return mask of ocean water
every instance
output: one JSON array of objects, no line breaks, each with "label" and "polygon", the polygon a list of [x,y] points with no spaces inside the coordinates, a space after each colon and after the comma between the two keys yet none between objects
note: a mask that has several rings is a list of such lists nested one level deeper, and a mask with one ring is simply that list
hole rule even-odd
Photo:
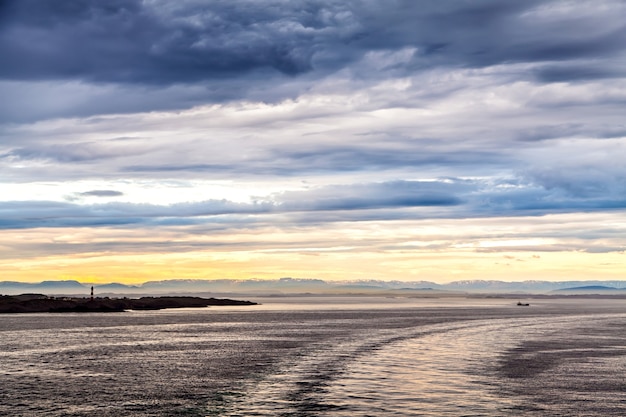
[{"label": "ocean water", "polygon": [[0,315],[0,416],[10,416],[474,416],[626,416],[626,300],[535,300],[530,307],[516,307],[516,300],[330,298],[301,298],[297,299],[267,299],[259,306],[94,314],[50,314]]}]

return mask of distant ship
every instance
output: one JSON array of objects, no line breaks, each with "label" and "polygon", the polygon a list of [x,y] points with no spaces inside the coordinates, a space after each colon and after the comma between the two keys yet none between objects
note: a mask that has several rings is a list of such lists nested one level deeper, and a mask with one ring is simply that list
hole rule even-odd
[{"label": "distant ship", "polygon": [[517,306],[528,306],[531,304],[527,303],[523,303],[520,301],[518,301]]}]

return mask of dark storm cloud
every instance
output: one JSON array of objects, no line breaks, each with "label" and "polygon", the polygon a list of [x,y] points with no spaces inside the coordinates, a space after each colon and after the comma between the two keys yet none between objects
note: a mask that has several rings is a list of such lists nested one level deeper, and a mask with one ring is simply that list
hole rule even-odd
[{"label": "dark storm cloud", "polygon": [[5,8],[0,41],[0,50],[8,59],[2,67],[1,76],[10,79],[84,79],[92,81],[160,84],[187,83],[205,79],[235,76],[256,69],[273,69],[286,74],[296,74],[310,70],[312,57],[324,29],[332,30],[331,38],[341,38],[341,22],[335,18],[345,8],[338,3],[310,2],[257,2],[253,1],[213,2],[167,2],[62,0],[53,2],[33,0],[9,1]]},{"label": "dark storm cloud", "polygon": [[[93,82],[131,83],[164,85],[233,78],[252,72],[268,70],[290,76],[315,71],[333,71],[350,65],[371,51],[415,48],[414,58],[405,64],[405,72],[441,65],[480,67],[515,62],[568,61],[585,58],[598,58],[624,51],[624,25],[606,25],[620,19],[609,12],[585,15],[585,11],[570,10],[557,20],[546,18],[555,2],[533,0],[510,2],[483,0],[468,2],[413,1],[409,0],[377,1],[356,0],[348,1],[323,0],[277,1],[183,1],[179,2],[124,0],[102,2],[97,0],[10,0],[4,2],[0,27],[0,54],[4,57],[0,72],[0,78],[15,80],[46,80],[75,79]],[[581,75],[572,71],[571,75],[577,79]],[[568,76],[563,71],[557,78]]]},{"label": "dark storm cloud", "polygon": [[25,123],[43,119],[190,108],[207,103],[224,103],[242,99],[275,103],[288,98],[295,99],[318,85],[319,81],[338,74],[363,88],[384,80],[414,75],[431,69],[482,68],[520,63],[524,67],[510,70],[511,80],[530,80],[537,83],[576,82],[623,77],[626,30],[621,18],[626,8],[618,2],[603,3],[607,7],[595,7],[597,2],[572,3],[543,0],[511,1],[489,0],[464,1],[362,0],[264,0],[201,1],[77,0],[5,0],[0,11],[0,95],[11,99],[0,101],[0,123]]}]

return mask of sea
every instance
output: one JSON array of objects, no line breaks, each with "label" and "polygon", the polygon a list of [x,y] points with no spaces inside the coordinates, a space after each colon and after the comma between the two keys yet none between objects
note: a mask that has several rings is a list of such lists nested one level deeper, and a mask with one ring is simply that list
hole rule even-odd
[{"label": "sea", "polygon": [[15,417],[54,416],[72,417],[273,416],[325,417],[394,416],[626,416],[626,299],[532,299],[529,306],[517,306],[517,300],[502,298],[447,298],[431,299],[370,297],[270,297],[249,299],[260,305],[114,313],[0,314],[0,416]]}]

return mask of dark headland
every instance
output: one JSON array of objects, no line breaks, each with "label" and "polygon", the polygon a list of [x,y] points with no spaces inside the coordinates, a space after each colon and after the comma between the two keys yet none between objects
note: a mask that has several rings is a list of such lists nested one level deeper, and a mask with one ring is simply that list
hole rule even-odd
[{"label": "dark headland", "polygon": [[236,306],[257,305],[253,302],[227,299],[207,298],[184,296],[143,297],[134,299],[128,298],[99,298],[51,297],[39,294],[24,294],[12,296],[0,296],[0,313],[78,312],[121,312],[127,310],[158,310],[172,308],[198,308],[212,306]]}]

